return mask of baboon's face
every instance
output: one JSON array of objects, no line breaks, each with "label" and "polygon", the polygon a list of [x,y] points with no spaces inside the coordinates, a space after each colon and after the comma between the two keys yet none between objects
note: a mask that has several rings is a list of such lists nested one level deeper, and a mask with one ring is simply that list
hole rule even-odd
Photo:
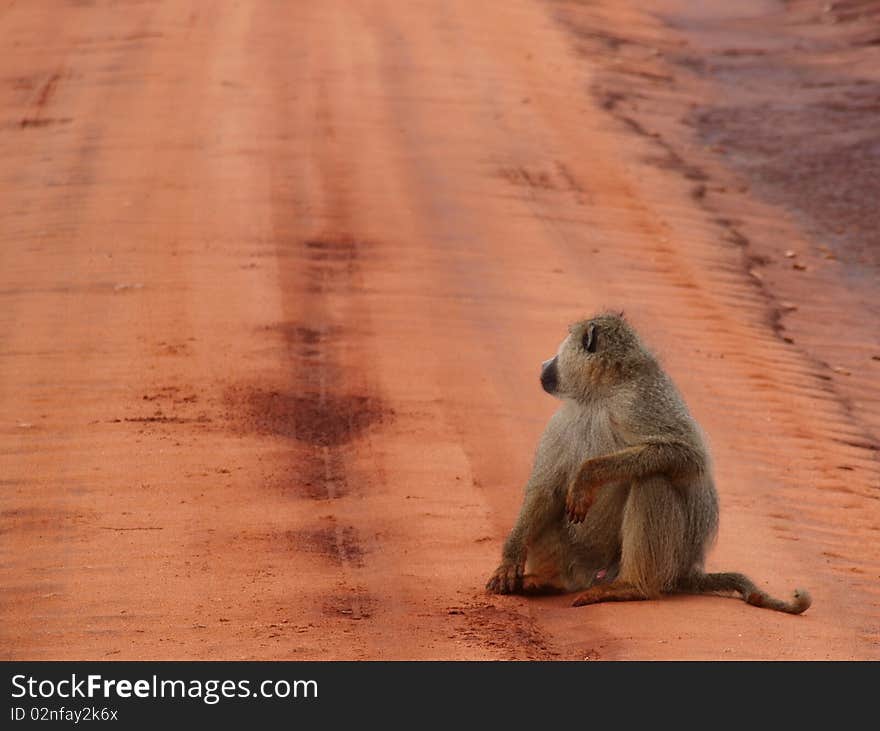
[{"label": "baboon's face", "polygon": [[644,359],[645,353],[635,333],[619,314],[603,314],[576,323],[569,328],[569,334],[562,342],[555,356],[542,364],[541,385],[547,393],[562,398],[586,399],[597,389],[618,382]]}]

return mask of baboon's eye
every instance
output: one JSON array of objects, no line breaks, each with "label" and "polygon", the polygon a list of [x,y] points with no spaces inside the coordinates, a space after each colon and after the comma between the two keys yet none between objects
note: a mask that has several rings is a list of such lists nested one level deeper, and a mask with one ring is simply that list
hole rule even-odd
[{"label": "baboon's eye", "polygon": [[592,353],[596,351],[597,341],[597,329],[594,324],[590,324],[586,332],[583,337],[583,347],[585,351]]}]

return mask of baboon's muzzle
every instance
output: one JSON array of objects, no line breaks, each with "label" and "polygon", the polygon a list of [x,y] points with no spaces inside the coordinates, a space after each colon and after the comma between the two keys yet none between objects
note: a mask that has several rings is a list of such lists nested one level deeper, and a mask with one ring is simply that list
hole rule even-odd
[{"label": "baboon's muzzle", "polygon": [[550,394],[555,394],[558,384],[558,379],[557,356],[542,363],[542,369],[540,378],[543,389]]}]

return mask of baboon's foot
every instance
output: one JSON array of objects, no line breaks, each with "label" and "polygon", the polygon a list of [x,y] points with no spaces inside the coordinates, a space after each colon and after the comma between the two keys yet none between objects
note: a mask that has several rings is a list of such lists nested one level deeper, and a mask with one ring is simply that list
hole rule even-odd
[{"label": "baboon's foot", "polygon": [[628,584],[618,583],[602,584],[593,586],[580,594],[574,599],[572,606],[583,606],[598,603],[612,601],[629,601],[644,600],[648,598],[646,594],[633,586]]},{"label": "baboon's foot", "polygon": [[514,563],[504,562],[495,571],[486,584],[486,588],[489,592],[499,594],[510,594],[522,591],[523,583],[523,566]]},{"label": "baboon's foot", "polygon": [[564,593],[564,588],[545,578],[532,574],[528,574],[523,577],[521,590],[523,594],[534,595],[547,595]]}]

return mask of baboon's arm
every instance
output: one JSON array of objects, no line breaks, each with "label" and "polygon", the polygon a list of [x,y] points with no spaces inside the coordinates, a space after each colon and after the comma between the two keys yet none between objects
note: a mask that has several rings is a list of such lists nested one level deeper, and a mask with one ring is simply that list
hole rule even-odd
[{"label": "baboon's arm", "polygon": [[596,491],[605,484],[612,482],[630,482],[652,475],[662,474],[674,477],[701,472],[705,467],[705,458],[702,449],[685,441],[657,438],[606,455],[586,460],[580,467],[568,490],[565,509],[572,521],[581,522],[594,501]]},{"label": "baboon's arm", "polygon": [[563,506],[562,495],[551,486],[539,485],[529,482],[517,521],[504,544],[501,563],[487,584],[489,590],[498,593],[511,593],[520,591],[529,543],[563,516]]},{"label": "baboon's arm", "polygon": [[706,463],[702,450],[684,441],[657,438],[605,455],[586,460],[577,473],[576,482],[601,486],[609,482],[634,480],[657,474],[667,475],[673,477],[702,471]]},{"label": "baboon's arm", "polygon": [[525,497],[517,521],[504,544],[503,559],[518,563],[525,563],[528,544],[562,516],[562,498],[552,488],[541,486],[528,485],[526,489]]}]

